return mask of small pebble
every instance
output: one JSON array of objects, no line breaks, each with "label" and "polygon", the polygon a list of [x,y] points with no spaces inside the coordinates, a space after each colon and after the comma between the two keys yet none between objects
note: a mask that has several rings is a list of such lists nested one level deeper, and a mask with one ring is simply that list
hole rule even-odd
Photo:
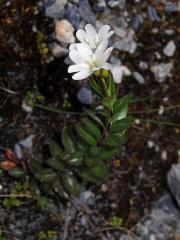
[{"label": "small pebble", "polygon": [[82,104],[91,105],[93,101],[92,91],[89,89],[85,87],[83,87],[78,91],[77,96],[78,99]]},{"label": "small pebble", "polygon": [[138,72],[133,72],[132,74],[135,79],[136,79],[138,83],[143,84],[145,83],[144,77]]},{"label": "small pebble", "polygon": [[176,46],[174,42],[174,41],[171,40],[171,41],[167,43],[167,44],[163,50],[163,52],[166,56],[171,57],[173,56],[176,50]]},{"label": "small pebble", "polygon": [[3,188],[3,187],[0,183],[0,192]]},{"label": "small pebble", "polygon": [[171,72],[173,68],[173,64],[171,62],[169,63],[161,63],[158,65],[151,66],[151,70],[154,74],[157,81],[161,83],[164,82],[167,77],[171,77],[171,75],[172,77]]},{"label": "small pebble", "polygon": [[60,20],[56,21],[55,26],[55,30],[56,38],[59,42],[63,42],[68,44],[76,42],[75,41],[74,32],[74,28],[70,22],[68,20],[64,19],[62,20]]},{"label": "small pebble", "polygon": [[105,0],[97,0],[96,6],[95,10],[98,12],[103,12],[106,8],[107,7],[106,2]]},{"label": "small pebble", "polygon": [[160,106],[158,113],[159,115],[163,115],[164,111],[164,106]]},{"label": "small pebble", "polygon": [[65,48],[55,43],[51,45],[50,48],[52,55],[57,58],[63,57],[67,55],[68,55],[69,52],[68,49]]},{"label": "small pebble", "polygon": [[165,161],[167,160],[167,152],[168,151],[164,150],[161,152],[161,159]]},{"label": "small pebble", "polygon": [[153,148],[154,146],[154,142],[152,141],[148,141],[147,144],[148,144],[148,148]]},{"label": "small pebble", "polygon": [[156,22],[157,20],[157,22],[161,20],[160,19],[155,8],[151,6],[148,6],[148,14],[152,22]]}]

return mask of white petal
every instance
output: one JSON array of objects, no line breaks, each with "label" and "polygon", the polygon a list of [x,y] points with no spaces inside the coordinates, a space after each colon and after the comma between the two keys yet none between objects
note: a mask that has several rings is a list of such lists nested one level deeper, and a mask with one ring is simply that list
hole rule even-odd
[{"label": "white petal", "polygon": [[111,71],[112,69],[112,64],[111,64],[107,62],[105,62],[103,66],[102,67],[102,68],[107,69]]},{"label": "white petal", "polygon": [[72,50],[69,52],[69,56],[72,61],[77,64],[83,63],[85,60],[83,56],[76,50],[74,50],[76,49]]},{"label": "white petal", "polygon": [[126,67],[124,66],[114,65],[112,68],[112,72],[114,80],[116,83],[121,83],[122,81],[123,76],[127,76],[131,74],[130,70]]},{"label": "white petal", "polygon": [[108,59],[113,49],[113,47],[111,47],[107,49],[106,50],[103,54],[103,59],[105,63]]},{"label": "white petal", "polygon": [[83,29],[79,29],[76,34],[76,36],[80,42],[85,42],[86,37],[87,39],[87,34]]},{"label": "white petal", "polygon": [[68,73],[78,72],[81,71],[85,71],[89,70],[89,68],[87,64],[77,64],[69,66],[68,71]]},{"label": "white petal", "polygon": [[91,38],[95,39],[97,37],[97,33],[95,29],[91,24],[87,24],[85,27],[87,34],[87,36],[89,39],[93,39]]},{"label": "white petal", "polygon": [[112,71],[113,77],[115,82],[119,84],[120,82],[121,84],[123,73],[122,68],[120,66],[116,65],[114,67],[113,65]]},{"label": "white petal", "polygon": [[107,38],[110,38],[114,33],[114,31],[110,31],[107,35]]},{"label": "white petal", "polygon": [[92,74],[92,72],[86,71],[81,71],[77,73],[72,76],[73,79],[76,80],[81,80],[85,79]]},{"label": "white petal", "polygon": [[106,38],[106,36],[110,29],[110,26],[108,25],[104,25],[99,29],[98,36],[100,39]]},{"label": "white petal", "polygon": [[85,43],[80,43],[76,46],[77,48],[77,49],[79,52],[84,58],[84,59],[89,60],[91,57],[92,59],[93,53],[89,45]]},{"label": "white petal", "polygon": [[69,50],[73,50],[76,49],[76,45],[79,43],[72,43],[74,44],[70,44],[69,49]]},{"label": "white petal", "polygon": [[97,52],[97,55],[99,51],[102,52],[104,52],[106,49],[108,45],[108,40],[103,40],[99,45],[95,52],[95,55]]},{"label": "white petal", "polygon": [[126,67],[125,66],[121,66],[123,73],[124,76],[130,76],[131,75],[131,71]]}]

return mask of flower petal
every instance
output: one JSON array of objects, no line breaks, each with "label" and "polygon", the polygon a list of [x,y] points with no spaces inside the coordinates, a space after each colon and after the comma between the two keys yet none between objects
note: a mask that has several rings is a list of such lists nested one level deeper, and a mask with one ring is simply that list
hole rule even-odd
[{"label": "flower petal", "polygon": [[106,49],[108,45],[108,40],[103,40],[99,45],[95,52],[96,53],[98,54],[99,50],[101,52],[104,52]]},{"label": "flower petal", "polygon": [[89,45],[85,43],[80,43],[77,45],[76,46],[77,49],[81,55],[82,56],[83,56],[85,60],[90,60],[91,57],[92,59],[93,53]]},{"label": "flower petal", "polygon": [[86,38],[87,38],[87,34],[83,29],[79,29],[76,33],[76,36],[80,42],[85,42]]},{"label": "flower petal", "polygon": [[109,47],[111,48],[107,48],[105,52],[103,54],[103,59],[105,63],[108,59],[113,49],[113,47]]},{"label": "flower petal", "polygon": [[72,76],[73,79],[76,80],[81,80],[85,79],[91,75],[92,73],[93,72],[85,71],[81,71],[77,73]]},{"label": "flower petal", "polygon": [[104,25],[99,29],[98,34],[98,36],[100,40],[108,38],[107,37],[107,35],[110,29],[110,26],[108,25]]},{"label": "flower petal", "polygon": [[87,24],[85,27],[87,34],[88,39],[89,37],[92,38],[92,37],[95,38],[97,37],[97,33],[95,29],[91,24]]},{"label": "flower petal", "polygon": [[76,50],[74,50],[76,49],[72,50],[69,52],[69,56],[72,61],[77,64],[83,63],[85,60],[83,56]]},{"label": "flower petal", "polygon": [[116,65],[112,66],[112,72],[114,80],[116,83],[120,83],[122,82],[123,74],[124,76],[128,76],[132,73],[130,71],[127,67],[123,66]]},{"label": "flower petal", "polygon": [[87,64],[77,64],[69,66],[68,71],[68,73],[78,72],[81,71],[85,71],[89,70],[89,68]]}]

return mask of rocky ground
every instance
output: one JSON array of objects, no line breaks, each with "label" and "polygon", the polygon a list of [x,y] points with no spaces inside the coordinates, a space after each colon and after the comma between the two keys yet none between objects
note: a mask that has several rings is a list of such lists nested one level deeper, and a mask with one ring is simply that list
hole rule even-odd
[{"label": "rocky ground", "polygon": [[128,134],[128,140],[123,149],[121,156],[111,162],[110,173],[105,182],[83,188],[80,198],[73,198],[68,202],[56,198],[50,199],[41,197],[40,201],[35,199],[22,196],[32,191],[29,181],[23,183],[13,179],[6,173],[0,171],[0,240],[35,240],[54,239],[71,240],[82,240],[86,239],[95,240],[126,240],[130,239],[155,240],[180,240],[180,234],[180,184],[180,170],[178,162],[180,154],[179,143],[179,120],[180,113],[177,108],[171,107],[179,104],[179,56],[178,47],[180,30],[178,24],[180,5],[179,1],[157,0],[105,0],[92,1],[84,0],[45,0],[35,1],[15,0],[1,0],[0,5],[0,18],[2,22],[0,29],[0,102],[1,106],[0,119],[0,144],[1,158],[5,159],[4,150],[11,149],[18,158],[26,160],[31,156],[41,152],[46,153],[47,145],[51,139],[57,140],[65,122],[72,125],[79,117],[58,114],[43,110],[37,107],[33,109],[27,107],[24,100],[28,90],[33,92],[41,105],[78,112],[96,107],[96,101],[88,85],[88,81],[74,82],[67,73],[69,44],[75,41],[75,31],[89,22],[97,27],[106,24],[110,24],[115,33],[111,42],[114,48],[110,63],[126,65],[131,71],[131,76],[123,80],[119,87],[119,95],[133,93],[135,101],[129,109],[136,120]]}]

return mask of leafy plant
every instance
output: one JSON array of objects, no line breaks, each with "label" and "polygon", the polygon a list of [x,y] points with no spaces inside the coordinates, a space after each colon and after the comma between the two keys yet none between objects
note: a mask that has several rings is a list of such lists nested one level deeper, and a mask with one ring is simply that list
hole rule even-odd
[{"label": "leafy plant", "polygon": [[[45,193],[51,193],[56,192],[60,197],[67,198],[72,194],[78,196],[81,188],[81,184],[88,182],[96,183],[103,180],[108,175],[108,166],[107,161],[119,154],[121,150],[121,146],[124,142],[127,128],[132,124],[132,118],[128,114],[128,105],[131,100],[131,95],[127,95],[119,99],[117,96],[115,85],[111,72],[107,70],[101,69],[96,72],[90,82],[91,87],[99,97],[101,104],[102,102],[103,109],[96,115],[92,113],[88,113],[87,117],[83,117],[80,122],[76,124],[74,129],[70,129],[68,126],[64,126],[61,137],[61,146],[53,141],[49,145],[50,155],[49,159],[43,159],[43,157],[37,157],[29,160],[25,171],[33,177],[36,182],[38,182]],[[12,173],[15,170],[11,170]]]}]

